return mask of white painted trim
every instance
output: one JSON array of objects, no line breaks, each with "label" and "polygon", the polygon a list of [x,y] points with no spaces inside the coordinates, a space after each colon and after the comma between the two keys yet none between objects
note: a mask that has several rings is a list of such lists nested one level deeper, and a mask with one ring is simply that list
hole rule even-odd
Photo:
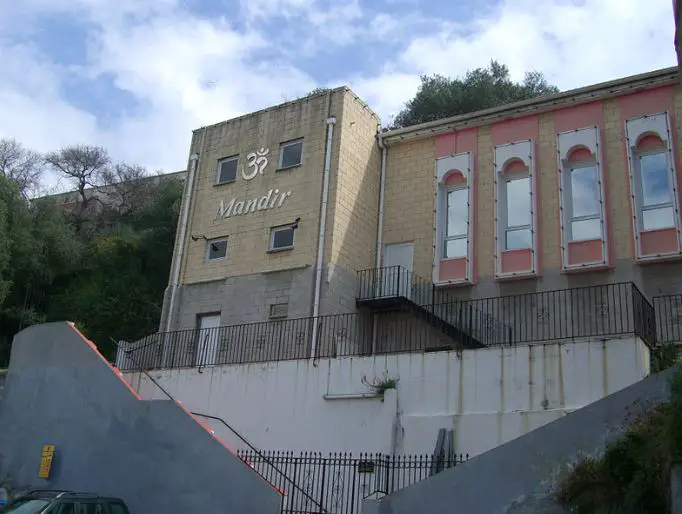
[{"label": "white painted trim", "polygon": [[[557,151],[557,162],[559,177],[560,222],[562,263],[564,270],[569,270],[601,268],[609,263],[608,239],[610,235],[608,230],[604,183],[603,160],[601,140],[601,135],[598,125],[559,133],[556,137]],[[569,221],[566,216],[571,208],[571,199],[565,196],[570,192],[570,165],[567,161],[570,151],[577,146],[582,146],[588,149],[595,159],[590,165],[596,166],[597,172],[598,198],[600,205],[600,216],[602,251],[602,262],[574,265],[570,265],[568,261],[569,231],[566,226]]]},{"label": "white painted trim", "polygon": [[[495,225],[495,278],[499,279],[510,278],[520,278],[537,275],[538,261],[538,239],[537,235],[538,227],[536,198],[537,194],[537,183],[535,169],[534,140],[526,139],[495,146],[494,179]],[[513,159],[520,159],[527,168],[530,179],[531,238],[531,252],[532,258],[531,263],[532,269],[525,273],[502,273],[501,266],[501,258],[504,247],[504,232],[506,228],[506,212],[502,213],[500,209],[500,194],[506,194],[505,182],[500,179],[507,163]]]},{"label": "white painted trim", "polygon": [[[635,240],[635,252],[636,260],[640,261],[657,260],[663,258],[678,257],[682,252],[682,235],[680,231],[680,210],[676,164],[669,114],[666,110],[658,113],[625,120],[625,130],[631,200],[632,227]],[[677,232],[678,247],[677,251],[664,254],[642,255],[640,242],[641,208],[641,194],[635,174],[639,172],[639,168],[635,162],[637,156],[636,147],[639,137],[651,132],[661,138],[668,152],[669,177],[672,188],[673,204],[675,228]]]},{"label": "white painted trim", "polygon": [[[472,244],[473,238],[474,194],[474,183],[475,173],[473,161],[473,155],[470,151],[439,158],[435,160],[435,191],[436,205],[435,236],[432,272],[432,283],[443,285],[467,284],[471,283],[473,278],[473,248]],[[466,257],[466,276],[464,280],[441,280],[439,276],[440,262],[445,259],[443,255],[444,249],[444,236],[447,225],[445,219],[447,215],[447,193],[452,190],[467,188],[468,207],[467,212],[467,229],[466,242],[467,246]],[[467,181],[465,187],[446,188],[443,183],[447,173],[452,170],[459,170]]]}]

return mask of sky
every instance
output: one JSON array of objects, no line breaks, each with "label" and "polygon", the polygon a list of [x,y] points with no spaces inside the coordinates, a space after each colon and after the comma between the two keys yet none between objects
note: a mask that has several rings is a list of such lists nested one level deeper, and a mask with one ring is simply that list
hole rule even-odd
[{"label": "sky", "polygon": [[113,159],[141,165],[152,171],[170,172],[185,169],[192,130],[302,96],[316,87],[351,86],[387,123],[417,91],[421,74],[463,75],[469,69],[486,66],[492,58],[507,65],[514,80],[521,80],[527,70],[538,70],[563,90],[676,65],[672,0],[372,0],[20,0],[0,0],[0,137],[14,138],[27,147],[44,153],[70,144],[93,144],[105,146]]}]

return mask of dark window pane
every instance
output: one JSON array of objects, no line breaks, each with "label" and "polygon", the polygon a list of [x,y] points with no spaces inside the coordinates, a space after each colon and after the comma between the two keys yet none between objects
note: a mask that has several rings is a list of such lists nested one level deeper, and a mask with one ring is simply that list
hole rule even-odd
[{"label": "dark window pane", "polygon": [[272,247],[275,249],[291,247],[293,246],[294,236],[294,228],[284,228],[282,229],[278,229],[274,231]]},{"label": "dark window pane", "polygon": [[302,151],[302,141],[296,143],[288,144],[281,147],[280,168],[285,168],[297,165],[301,163]]},{"label": "dark window pane", "polygon": [[232,182],[236,180],[237,169],[238,165],[238,158],[226,160],[219,163],[219,172],[218,183],[225,183]]},{"label": "dark window pane", "polygon": [[227,240],[209,242],[209,247],[208,256],[209,260],[222,258],[226,256],[227,244]]}]

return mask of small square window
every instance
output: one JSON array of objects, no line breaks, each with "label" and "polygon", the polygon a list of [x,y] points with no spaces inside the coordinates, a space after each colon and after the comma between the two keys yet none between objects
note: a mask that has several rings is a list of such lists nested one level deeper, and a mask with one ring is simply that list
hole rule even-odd
[{"label": "small square window", "polygon": [[214,260],[221,259],[226,257],[228,239],[222,239],[220,240],[213,240],[208,242],[207,255],[207,260]]},{"label": "small square window", "polygon": [[218,161],[217,174],[217,184],[222,184],[234,182],[236,179],[239,157],[237,156],[233,156]]},{"label": "small square window", "polygon": [[277,303],[270,305],[270,310],[269,315],[270,319],[285,318],[288,316],[288,303]]},{"label": "small square window", "polygon": [[280,151],[278,169],[284,169],[300,165],[302,161],[302,151],[303,139],[280,144]]},{"label": "small square window", "polygon": [[293,248],[294,244],[294,234],[295,228],[291,225],[284,225],[286,226],[275,227],[271,229],[270,242],[269,250],[284,250]]}]

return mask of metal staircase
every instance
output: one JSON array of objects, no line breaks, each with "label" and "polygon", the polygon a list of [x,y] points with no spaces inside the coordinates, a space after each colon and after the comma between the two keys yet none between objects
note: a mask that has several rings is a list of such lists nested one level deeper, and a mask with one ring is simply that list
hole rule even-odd
[{"label": "metal staircase", "polygon": [[[446,292],[437,290],[433,283],[400,266],[393,266],[359,271],[359,290],[355,305],[360,309],[371,312],[408,311],[435,328],[465,348],[483,348],[492,343],[491,338],[496,343],[503,339],[506,329],[503,324],[497,321],[489,315],[478,310],[470,302],[457,299]],[[431,347],[431,351],[441,349]]]}]

